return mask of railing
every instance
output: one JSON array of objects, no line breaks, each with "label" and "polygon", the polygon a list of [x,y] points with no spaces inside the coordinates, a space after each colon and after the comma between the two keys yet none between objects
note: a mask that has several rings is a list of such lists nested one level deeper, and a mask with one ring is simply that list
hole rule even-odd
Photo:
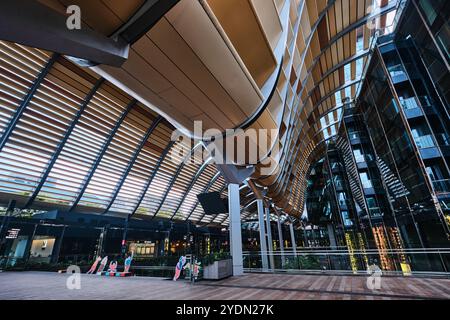
[{"label": "railing", "polygon": [[450,278],[450,248],[417,249],[391,250],[379,250],[373,249],[361,250],[333,249],[311,250],[304,250],[307,248],[298,248],[296,254],[291,250],[287,250],[283,253],[279,251],[273,253],[265,252],[268,258],[269,266],[265,269],[262,264],[261,252],[245,252],[243,256],[244,266],[245,272],[321,273],[330,274],[367,274],[368,267],[374,265],[378,266],[382,270],[383,275],[404,276],[414,275],[441,276]]},{"label": "railing", "polygon": [[412,98],[400,99],[400,102],[404,110],[409,110],[419,108],[419,106],[415,98],[414,97],[410,97]]},{"label": "railing", "polygon": [[364,155],[355,155],[355,159],[356,163],[361,163],[365,162],[365,158]]},{"label": "railing", "polygon": [[371,207],[373,208],[369,208],[369,212],[371,217],[382,217],[382,213],[380,208],[378,207]]},{"label": "railing", "polygon": [[402,65],[401,64],[397,64],[399,65],[389,66],[387,68],[391,76],[391,78],[398,76],[406,75],[406,74]]},{"label": "railing", "polygon": [[428,148],[435,147],[435,144],[433,139],[431,135],[429,133],[428,135],[418,136],[419,137],[414,137],[414,140],[416,144],[419,149],[423,149]]},{"label": "railing", "polygon": [[450,179],[441,179],[443,180],[438,180],[432,181],[435,192],[439,194],[446,193],[450,193]]},{"label": "railing", "polygon": [[349,132],[349,139],[358,139],[360,136],[360,132],[358,131],[351,131],[353,132]]},{"label": "railing", "polygon": [[426,108],[427,107],[431,107],[432,105],[431,99],[427,96],[419,96],[419,100],[422,106],[422,107]]},{"label": "railing", "polygon": [[450,144],[450,139],[446,133],[437,133],[435,135],[438,145],[443,146],[449,146]]},{"label": "railing", "polygon": [[362,180],[361,183],[363,187],[363,188],[368,189],[373,188],[373,184],[372,184],[371,180]]}]

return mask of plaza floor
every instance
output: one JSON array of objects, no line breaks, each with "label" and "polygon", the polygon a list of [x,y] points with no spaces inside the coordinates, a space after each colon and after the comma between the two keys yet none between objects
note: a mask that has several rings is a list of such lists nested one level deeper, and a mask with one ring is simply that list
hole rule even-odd
[{"label": "plaza floor", "polygon": [[231,300],[269,300],[332,299],[336,300],[421,299],[450,299],[450,279],[401,277],[382,277],[381,288],[377,290],[369,290],[366,283],[367,278],[363,276],[300,275],[274,274],[249,274],[239,277],[233,277],[220,281],[200,281],[193,285],[184,281],[173,281],[161,278],[140,277],[118,278],[112,278],[93,275],[81,275],[80,289],[69,290],[65,284],[69,275],[46,272],[2,272],[0,276],[0,300],[18,299],[22,300],[27,299],[51,300],[55,299],[72,300],[82,299],[95,300],[121,299],[178,300]]}]

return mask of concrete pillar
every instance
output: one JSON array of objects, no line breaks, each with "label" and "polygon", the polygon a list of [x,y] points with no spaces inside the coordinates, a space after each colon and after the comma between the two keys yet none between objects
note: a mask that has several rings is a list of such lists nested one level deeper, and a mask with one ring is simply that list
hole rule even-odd
[{"label": "concrete pillar", "polygon": [[243,275],[243,265],[242,242],[241,220],[240,215],[240,202],[239,185],[230,183],[228,186],[228,193],[229,215],[230,246],[230,250],[232,257],[233,271],[233,275],[236,276]]},{"label": "concrete pillar", "polygon": [[280,217],[278,214],[277,224],[279,240],[281,257],[281,262],[283,268],[285,263],[284,248],[284,244],[281,221],[280,222]]},{"label": "concrete pillar", "polygon": [[270,220],[270,212],[269,208],[265,208],[266,218],[267,239],[268,241],[268,249],[270,265],[270,268],[274,269],[275,267],[274,263],[273,248],[272,236]]},{"label": "concrete pillar", "polygon": [[263,270],[267,272],[268,266],[267,249],[266,234],[265,230],[264,211],[264,207],[263,200],[261,199],[257,199],[258,218],[259,224],[260,247],[261,252],[262,266]]},{"label": "concrete pillar", "polygon": [[291,240],[293,253],[295,257],[297,256],[297,252],[296,250],[297,246],[295,238],[294,228],[293,227],[293,223],[290,223],[289,225]]}]

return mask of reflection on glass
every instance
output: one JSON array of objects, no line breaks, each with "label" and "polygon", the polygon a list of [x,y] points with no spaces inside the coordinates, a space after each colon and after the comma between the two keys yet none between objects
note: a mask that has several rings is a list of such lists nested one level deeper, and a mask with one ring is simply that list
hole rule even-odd
[{"label": "reflection on glass", "polygon": [[421,149],[435,147],[435,145],[432,136],[428,134],[428,135],[419,136],[415,136],[414,139],[415,142],[418,148]]},{"label": "reflection on glass", "polygon": [[441,179],[443,180],[438,180],[432,181],[434,189],[436,193],[450,193],[450,179]]},{"label": "reflection on glass", "polygon": [[397,64],[399,65],[390,66],[389,65],[388,70],[392,78],[393,77],[405,75],[404,69],[403,68],[401,64]]},{"label": "reflection on glass", "polygon": [[409,110],[414,109],[419,107],[415,98],[414,97],[406,98],[401,97],[399,98],[402,106],[404,110]]}]

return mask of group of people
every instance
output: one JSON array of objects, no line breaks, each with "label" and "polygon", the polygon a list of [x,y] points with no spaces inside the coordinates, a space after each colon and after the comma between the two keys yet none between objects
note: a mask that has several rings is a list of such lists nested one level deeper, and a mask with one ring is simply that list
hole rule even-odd
[{"label": "group of people", "polygon": [[[91,267],[86,274],[90,274],[99,273],[103,272],[108,262],[108,256],[102,257],[98,255]],[[130,269],[132,260],[133,259],[133,255],[132,253],[127,255],[127,257],[124,262],[124,271],[122,272],[128,273]],[[117,272],[118,263],[116,258],[114,258],[110,261],[109,266],[107,272]],[[97,269],[97,267],[100,262],[100,265]]]}]

